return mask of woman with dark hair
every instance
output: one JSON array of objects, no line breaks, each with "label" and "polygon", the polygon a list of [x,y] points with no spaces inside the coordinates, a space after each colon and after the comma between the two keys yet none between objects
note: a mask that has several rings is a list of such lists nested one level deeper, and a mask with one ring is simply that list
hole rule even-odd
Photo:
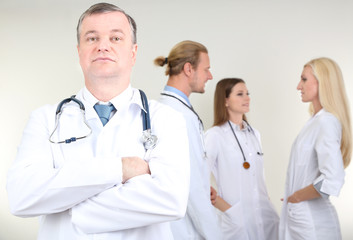
[{"label": "woman with dark hair", "polygon": [[211,169],[216,181],[219,195],[213,202],[214,206],[221,211],[220,218],[222,229],[227,239],[258,240],[274,240],[278,239],[278,226],[279,218],[268,196],[263,173],[263,159],[259,133],[249,125],[246,119],[245,113],[249,112],[250,98],[245,82],[241,79],[235,78],[227,78],[218,82],[216,87],[214,99],[214,123],[212,128],[207,131],[205,140],[208,160]]}]

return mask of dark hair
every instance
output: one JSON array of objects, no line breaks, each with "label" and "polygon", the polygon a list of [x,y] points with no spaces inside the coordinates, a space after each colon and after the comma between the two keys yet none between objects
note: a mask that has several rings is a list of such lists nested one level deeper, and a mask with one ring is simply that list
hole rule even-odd
[{"label": "dark hair", "polygon": [[[239,78],[226,78],[221,80],[217,83],[215,92],[214,97],[214,121],[213,126],[219,126],[223,124],[227,121],[229,120],[229,114],[226,107],[225,103],[231,92],[233,87],[237,84],[240,83],[245,83],[245,81]],[[244,119],[246,122],[246,117],[244,113],[243,117],[243,121]]]},{"label": "dark hair", "polygon": [[128,21],[130,25],[132,36],[132,43],[135,44],[137,43],[136,32],[137,34],[137,28],[136,23],[133,18],[126,13],[125,14],[124,10],[112,4],[106,3],[98,3],[93,5],[82,14],[79,19],[77,27],[77,41],[79,45],[80,43],[81,26],[85,17],[90,16],[94,14],[104,13],[113,12],[120,12],[124,14],[128,20]]}]

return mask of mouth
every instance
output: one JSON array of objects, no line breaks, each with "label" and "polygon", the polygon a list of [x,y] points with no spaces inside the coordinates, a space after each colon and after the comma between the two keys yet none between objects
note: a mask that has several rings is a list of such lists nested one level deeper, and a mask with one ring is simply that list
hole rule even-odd
[{"label": "mouth", "polygon": [[104,62],[105,61],[115,62],[116,61],[108,57],[97,57],[99,58],[95,58],[93,61],[93,62],[102,61]]}]

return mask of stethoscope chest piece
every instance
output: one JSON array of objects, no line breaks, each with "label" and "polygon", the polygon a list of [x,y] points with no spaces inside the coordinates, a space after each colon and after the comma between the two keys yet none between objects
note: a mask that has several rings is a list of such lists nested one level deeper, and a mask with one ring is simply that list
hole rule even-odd
[{"label": "stethoscope chest piece", "polygon": [[142,135],[141,140],[143,144],[145,149],[147,150],[154,149],[156,145],[158,139],[157,136],[153,135],[152,136],[151,129],[146,129],[148,130],[144,130]]},{"label": "stethoscope chest piece", "polygon": [[145,112],[142,108],[141,112],[143,125],[143,131],[141,139],[142,142],[146,151],[151,149],[155,148],[157,142],[157,138],[154,134],[153,136],[152,133],[150,119],[148,102],[147,98],[145,94],[142,90],[139,90],[143,107],[146,111]]},{"label": "stethoscope chest piece", "polygon": [[250,167],[250,163],[246,161],[247,162],[243,162],[243,166],[245,169],[249,169]]}]

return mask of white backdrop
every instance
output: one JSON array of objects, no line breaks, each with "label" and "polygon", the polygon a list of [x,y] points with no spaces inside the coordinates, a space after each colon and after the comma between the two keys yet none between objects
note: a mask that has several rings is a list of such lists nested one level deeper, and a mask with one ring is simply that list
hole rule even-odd
[{"label": "white backdrop", "polygon": [[[139,47],[137,60],[132,79],[133,86],[143,89],[152,100],[157,98],[166,81],[163,68],[153,66],[153,59],[160,55],[168,55],[169,51],[177,42],[188,39],[201,42],[208,48],[211,61],[211,70],[215,79],[207,83],[206,94],[191,95],[192,104],[204,121],[206,129],[212,125],[213,117],[213,95],[216,82],[225,77],[242,77],[246,82],[251,94],[251,111],[248,116],[251,124],[261,132],[264,152],[266,180],[270,196],[278,212],[280,212],[286,172],[291,144],[309,116],[307,111],[308,105],[301,103],[300,96],[296,90],[303,64],[315,57],[327,56],[337,61],[343,72],[348,94],[353,106],[353,26],[353,1],[347,0],[302,0],[294,1],[272,0],[262,1],[220,0],[216,1],[206,0],[180,0],[176,1],[160,0],[149,1],[139,0],[111,1],[126,10],[137,22]],[[2,109],[0,129],[1,134],[0,143],[0,240],[35,239],[38,226],[36,218],[23,219],[12,216],[9,212],[6,189],[6,173],[16,154],[16,149],[20,141],[23,129],[31,111],[47,103],[53,104],[77,92],[83,85],[83,78],[77,57],[75,28],[80,14],[96,1],[88,0],[46,0],[23,1],[19,0],[0,0],[0,100]],[[353,239],[353,165],[346,170],[346,181],[339,198],[332,198],[338,212],[344,239]]]}]

